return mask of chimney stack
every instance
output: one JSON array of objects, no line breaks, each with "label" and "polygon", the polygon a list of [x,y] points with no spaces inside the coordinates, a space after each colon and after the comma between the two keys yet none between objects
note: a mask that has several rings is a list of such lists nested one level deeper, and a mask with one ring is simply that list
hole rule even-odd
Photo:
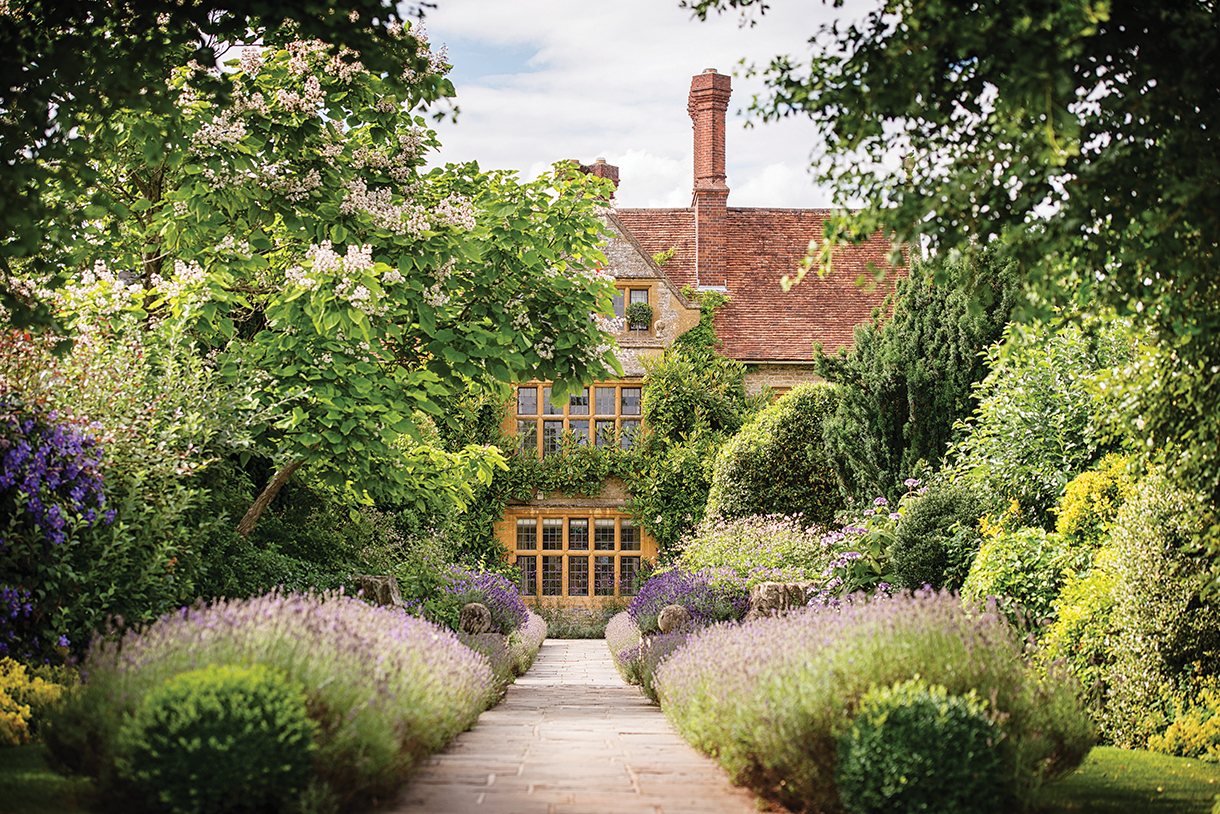
[{"label": "chimney stack", "polygon": [[696,284],[699,289],[725,288],[727,259],[726,226],[728,188],[725,182],[725,134],[726,112],[731,92],[731,77],[719,74],[713,67],[692,78],[688,107],[694,130],[694,184],[692,205],[695,211],[696,245]]}]

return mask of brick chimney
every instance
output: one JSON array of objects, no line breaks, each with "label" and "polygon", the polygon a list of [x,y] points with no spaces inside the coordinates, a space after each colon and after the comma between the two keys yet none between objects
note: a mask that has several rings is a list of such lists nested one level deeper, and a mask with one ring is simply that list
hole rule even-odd
[{"label": "brick chimney", "polygon": [[729,190],[725,182],[725,132],[726,112],[731,92],[731,77],[717,73],[716,69],[710,67],[692,78],[688,107],[694,130],[694,185],[692,206],[695,212],[696,234],[696,288],[724,288],[726,284],[727,246],[726,208]]},{"label": "brick chimney", "polygon": [[608,164],[604,158],[600,157],[591,165],[586,165],[582,164],[578,161],[575,162],[578,166],[580,172],[611,180],[616,190],[619,184],[619,169],[617,166]]}]

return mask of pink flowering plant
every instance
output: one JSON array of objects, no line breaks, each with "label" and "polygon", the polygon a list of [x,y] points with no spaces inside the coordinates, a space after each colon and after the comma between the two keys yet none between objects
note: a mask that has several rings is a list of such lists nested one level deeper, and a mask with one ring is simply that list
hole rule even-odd
[{"label": "pink flowering plant", "polygon": [[828,544],[825,530],[817,525],[808,524],[803,517],[773,514],[749,516],[728,520],[716,517],[706,519],[682,541],[675,565],[691,572],[707,568],[728,569],[751,585],[763,581],[802,581],[816,579],[822,574],[835,550]]},{"label": "pink flowering plant", "polygon": [[[329,810],[364,810],[373,798],[386,799],[423,757],[443,747],[455,734],[469,727],[496,693],[487,658],[462,645],[452,633],[422,619],[340,595],[271,594],[263,597],[191,607],[165,616],[146,629],[95,641],[83,665],[87,684],[59,711],[48,746],[60,765],[96,778],[105,799],[123,805],[129,788],[121,776],[125,758],[119,733],[139,708],[145,696],[175,676],[214,665],[267,666],[303,688],[308,716],[317,724],[312,782],[306,793]],[[298,800],[280,800],[276,810],[296,807]]]}]

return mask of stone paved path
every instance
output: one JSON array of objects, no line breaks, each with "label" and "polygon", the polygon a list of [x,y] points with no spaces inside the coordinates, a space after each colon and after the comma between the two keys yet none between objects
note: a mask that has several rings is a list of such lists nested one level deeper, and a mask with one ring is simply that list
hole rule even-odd
[{"label": "stone paved path", "polygon": [[467,814],[638,814],[757,814],[753,793],[733,786],[716,763],[694,751],[674,732],[659,708],[650,704],[637,687],[626,685],[616,672],[604,640],[547,640],[528,674],[518,679],[498,706],[482,714],[473,729],[458,736],[444,752],[432,757],[413,775],[388,814]]}]

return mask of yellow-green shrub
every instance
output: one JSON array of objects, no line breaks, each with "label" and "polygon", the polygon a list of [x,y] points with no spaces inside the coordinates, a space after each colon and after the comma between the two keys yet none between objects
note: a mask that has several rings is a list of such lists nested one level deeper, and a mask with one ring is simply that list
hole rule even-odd
[{"label": "yellow-green shrub", "polygon": [[1042,640],[1041,661],[1045,666],[1060,661],[1065,663],[1080,682],[1087,700],[1086,707],[1095,715],[1100,711],[1107,694],[1106,674],[1114,659],[1117,637],[1112,618],[1116,602],[1115,591],[1118,580],[1117,555],[1112,546],[1102,545],[1089,569],[1068,579],[1054,605],[1056,618]]},{"label": "yellow-green shrub", "polygon": [[26,666],[8,657],[0,659],[0,745],[18,745],[26,743],[37,733],[37,723],[43,711],[58,702],[63,692],[63,686],[27,674]]},{"label": "yellow-green shrub", "polygon": [[1150,750],[1176,756],[1197,758],[1209,762],[1220,762],[1220,679],[1213,677],[1204,681],[1196,694],[1184,693],[1176,698],[1174,704],[1175,719],[1163,734],[1152,735],[1147,742]]},{"label": "yellow-green shrub", "polygon": [[1097,547],[1124,503],[1134,491],[1134,484],[1129,473],[1129,461],[1127,457],[1112,453],[1105,456],[1094,469],[1082,473],[1069,482],[1057,513],[1056,532],[1075,545]]}]

